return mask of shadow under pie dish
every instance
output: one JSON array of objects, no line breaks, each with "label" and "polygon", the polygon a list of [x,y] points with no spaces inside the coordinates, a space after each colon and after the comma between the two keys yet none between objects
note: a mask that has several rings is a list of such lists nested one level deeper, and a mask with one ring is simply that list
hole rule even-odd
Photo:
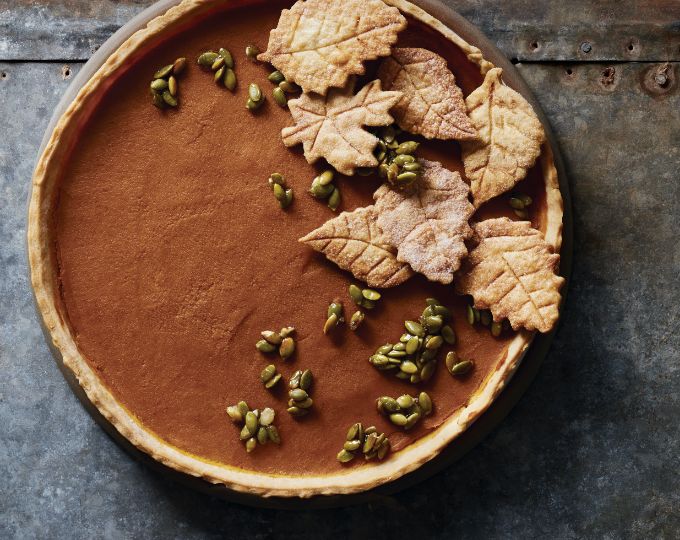
[{"label": "shadow under pie dish", "polygon": [[[426,138],[438,132],[415,127],[398,95],[374,122],[365,113],[355,128],[361,141],[375,145],[354,161],[322,147],[315,159],[303,142],[284,146],[282,134],[301,123],[293,115],[296,105],[321,104],[316,116],[331,115],[344,127],[343,105],[332,107],[343,93],[349,100],[368,87],[372,92],[407,93],[383,73],[390,58],[417,65],[409,76],[417,78],[420,59],[443,58],[461,95],[441,110],[442,118],[485,86],[503,97],[502,76],[477,50],[412,3],[378,2],[394,10],[370,24],[387,26],[385,47],[374,46],[347,77],[328,79],[343,85],[287,94],[285,107],[275,100],[277,66],[293,88],[305,85],[304,59],[289,75],[274,55],[259,60],[245,56],[247,44],[267,52],[270,32],[293,2],[183,2],[138,31],[115,52],[83,88],[58,123],[36,168],[29,220],[29,252],[33,284],[40,311],[53,342],[93,403],[127,440],[165,465],[235,490],[266,496],[306,496],[360,492],[398,478],[436,456],[483,412],[507,383],[532,339],[534,331],[508,328],[506,308],[497,337],[491,333],[492,294],[473,299],[459,294],[456,274],[491,231],[528,220],[539,234],[547,265],[537,275],[556,269],[561,240],[562,204],[550,148],[545,142],[524,175],[508,189],[480,203],[458,201],[462,216],[459,262],[444,257],[435,274],[426,276],[428,264],[449,252],[435,249],[435,257],[419,257],[433,245],[419,237],[381,229],[390,215],[413,217],[424,176],[402,189],[380,176],[378,139],[417,142],[416,161],[442,168],[446,187],[469,183],[463,155],[483,155],[487,129],[470,113],[458,139]],[[431,297],[449,310],[456,344],[441,344],[429,380],[412,383],[368,362],[383,344],[398,344],[406,321],[417,322]],[[243,400],[261,416],[266,408],[273,409],[280,443],[257,444],[250,453],[240,435],[246,418],[233,422],[226,410]],[[424,391],[432,402],[431,411],[406,430],[375,407],[378,397],[419,396]],[[347,464],[337,461],[350,429],[357,421],[390,439],[384,458],[364,459],[363,446]],[[158,70],[180,58],[188,59],[175,81],[177,106],[154,107],[148,90]],[[437,227],[451,218],[450,199],[423,196],[412,229]],[[308,368],[313,374],[310,413],[297,417],[288,412],[292,377]],[[295,348],[288,358],[254,347],[266,330],[276,333],[292,325]],[[215,77],[220,67],[198,65],[201,54],[229,49],[237,82],[233,90]],[[332,184],[343,196],[334,213],[327,201],[307,194],[313,179],[335,168]],[[380,292],[373,310],[355,304],[348,286]],[[295,194],[284,209],[268,182],[274,172],[283,175],[279,185]],[[450,350],[474,367],[452,377],[445,363]],[[389,283],[379,271],[387,257],[402,272],[403,282]],[[328,228],[345,243],[331,254],[330,237],[317,234],[318,245],[300,241]],[[344,322],[323,331],[334,301],[341,303]],[[263,369],[272,364],[282,379],[269,389],[261,380]],[[362,260],[353,243],[373,246],[381,259]],[[263,103],[248,109],[252,83],[259,85]],[[351,316],[361,310],[364,321],[351,331]],[[433,95],[455,96],[455,90],[435,86]],[[514,209],[510,201],[523,198],[532,204]],[[508,96],[513,110],[523,110],[515,95]],[[389,202],[389,213],[368,218]],[[391,166],[397,148],[387,148]],[[500,114],[511,124],[520,116]],[[494,219],[495,227],[474,226]],[[309,68],[318,75],[318,57]],[[346,133],[336,129],[330,140]]]}]

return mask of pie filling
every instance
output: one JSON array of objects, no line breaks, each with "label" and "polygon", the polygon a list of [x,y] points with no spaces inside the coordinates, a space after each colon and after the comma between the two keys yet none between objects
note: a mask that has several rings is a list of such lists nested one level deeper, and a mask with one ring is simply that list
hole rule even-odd
[{"label": "pie filling", "polygon": [[[494,338],[487,327],[466,322],[467,297],[457,295],[452,285],[433,284],[419,273],[398,287],[381,290],[382,297],[355,333],[346,326],[322,333],[330,301],[341,299],[347,321],[356,308],[347,293],[350,283],[366,286],[297,240],[337,214],[307,193],[312,180],[325,167],[306,163],[301,147],[287,148],[281,142],[281,129],[291,124],[290,112],[271,99],[270,65],[246,59],[243,52],[249,43],[266,50],[269,30],[277,25],[283,3],[269,1],[256,6],[230,7],[192,24],[141,54],[109,84],[83,127],[63,171],[53,216],[62,308],[81,353],[113,395],[146,428],[171,445],[199,458],[253,471],[292,476],[320,475],[373,464],[362,459],[344,466],[335,459],[350,425],[358,420],[388,435],[394,453],[427,434],[463,405],[502,360],[515,333],[509,330]],[[407,319],[417,319],[430,296],[451,308],[457,344],[443,347],[435,374],[427,383],[413,385],[373,368],[367,360],[381,344],[397,342]],[[465,97],[484,82],[478,70],[455,45],[418,21],[410,19],[396,46],[425,48],[445,57]],[[268,444],[248,453],[224,410],[243,399],[253,408],[273,407],[282,444]],[[406,432],[375,411],[378,396],[416,395],[424,389],[434,402],[434,411]],[[188,57],[189,64],[181,77],[178,109],[158,110],[148,100],[150,74],[179,57]],[[233,93],[214,83],[212,73],[201,70],[194,61],[202,52],[223,46],[233,52],[239,84]],[[289,377],[300,368],[314,371],[313,412],[299,420],[286,413]],[[373,204],[373,194],[383,181],[377,176],[335,177],[343,197],[339,212]],[[254,346],[263,330],[295,326],[296,352],[286,361],[261,354]],[[533,197],[530,218],[534,228],[545,230],[546,193],[539,162],[515,189]],[[464,174],[458,143],[409,137],[422,143],[417,155]],[[282,211],[266,182],[273,172],[281,173],[295,193],[294,203]],[[504,216],[517,220],[505,194],[482,205],[472,220]],[[451,378],[443,362],[447,350],[455,350],[460,358],[474,360],[474,370],[465,377]],[[256,82],[268,99],[254,113],[245,107],[250,82]],[[264,366],[273,363],[284,380],[267,390],[259,379]],[[357,86],[373,79],[379,62],[367,62],[367,73]]]}]

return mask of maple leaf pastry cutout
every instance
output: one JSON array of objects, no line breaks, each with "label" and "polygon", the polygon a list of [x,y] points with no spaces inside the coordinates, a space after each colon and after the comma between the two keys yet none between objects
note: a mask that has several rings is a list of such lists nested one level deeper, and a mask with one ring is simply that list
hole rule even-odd
[{"label": "maple leaf pastry cutout", "polygon": [[513,329],[523,328],[547,333],[553,328],[559,316],[560,289],[565,280],[556,274],[560,256],[552,252],[552,247],[544,239],[540,231],[532,228],[529,221],[513,221],[507,218],[496,218],[483,221],[473,225],[474,234],[473,241],[474,246],[455,277],[455,285],[458,293],[472,295],[475,308],[491,310],[495,322],[507,318]]},{"label": "maple leaf pastry cutout", "polygon": [[407,22],[397,8],[388,6],[381,0],[300,0],[289,9],[283,9],[276,28],[271,31],[267,50],[258,56],[258,60],[271,63],[284,74],[287,80],[296,82],[305,92],[314,92],[324,95],[330,87],[344,87],[350,76],[364,74],[365,70],[363,63],[390,54],[391,47],[397,40],[397,34],[407,26]]},{"label": "maple leaf pastry cutout", "polygon": [[465,102],[462,91],[456,84],[454,75],[449,69],[445,59],[433,52],[422,48],[394,48],[390,56],[382,61],[378,73],[384,89],[401,91],[404,95],[392,111],[396,121],[401,129],[431,139],[446,139],[469,140],[477,138],[477,132],[467,115]]},{"label": "maple leaf pastry cutout", "polygon": [[355,95],[350,84],[345,90],[333,89],[325,96],[317,94],[304,94],[288,103],[295,125],[282,129],[282,140],[287,147],[302,143],[305,157],[310,164],[323,158],[340,173],[352,176],[356,167],[374,167],[379,164],[373,152],[379,138],[364,129],[364,126],[384,126],[393,123],[393,118],[388,112],[400,98],[402,93],[394,91],[382,91],[380,81],[374,80],[366,85]]},{"label": "maple leaf pastry cutout", "polygon": [[324,254],[327,258],[338,265],[341,269],[350,271],[356,278],[365,282],[371,287],[392,287],[402,283],[411,277],[413,273],[408,264],[398,261],[396,257],[396,250],[387,243],[377,225],[374,206],[364,207],[350,212],[342,212],[299,240],[301,242]]},{"label": "maple leaf pastry cutout", "polygon": [[467,253],[465,241],[473,235],[468,221],[475,211],[468,199],[469,188],[458,172],[450,171],[437,162],[420,159],[421,173],[412,191],[397,191],[384,184],[374,194],[378,225],[387,241],[397,248],[397,260],[409,264],[413,270],[426,276],[429,280],[446,284],[451,283],[454,273]]},{"label": "maple leaf pastry cutout", "polygon": [[494,68],[487,73],[483,84],[469,95],[466,100],[468,114],[479,134],[478,141],[462,141],[461,144],[465,173],[470,182],[474,205],[478,207],[484,202],[509,190],[525,177],[529,168],[533,166],[540,153],[541,146],[545,139],[543,127],[530,104],[517,92],[503,84],[501,78],[502,72],[501,68]]}]

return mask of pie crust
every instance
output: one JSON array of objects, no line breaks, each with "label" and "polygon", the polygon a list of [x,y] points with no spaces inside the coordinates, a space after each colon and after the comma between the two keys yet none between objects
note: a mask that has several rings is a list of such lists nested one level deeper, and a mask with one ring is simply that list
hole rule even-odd
[{"label": "pie crust", "polygon": [[[199,458],[169,444],[144,427],[107,389],[79,351],[64,313],[55,276],[58,270],[51,231],[53,207],[58,187],[58,164],[66,158],[77,136],[81,121],[97,104],[98,91],[106,88],[109,76],[121,69],[144,47],[155,43],[159,31],[182,27],[189,17],[198,17],[213,9],[215,2],[210,0],[184,0],[179,4],[153,20],[143,29],[136,32],[114,53],[109,57],[90,80],[82,87],[53,130],[34,173],[28,220],[27,241],[32,284],[38,308],[54,346],[61,356],[64,364],[73,372],[88,398],[123,437],[164,465],[215,484],[222,484],[233,490],[263,496],[296,497],[357,493],[394,480],[417,468],[437,455],[479,417],[490,405],[512,377],[533,337],[533,333],[521,331],[511,342],[505,356],[470,398],[467,406],[455,411],[437,428],[403,449],[391,453],[388,459],[367,467],[344,469],[338,473],[313,476],[292,477],[248,471]],[[550,145],[545,144],[540,159],[547,195],[545,239],[558,254],[561,246],[563,206]],[[427,25],[459,47],[483,74],[493,66],[480,51],[422,9],[404,0],[385,0],[391,5]]]}]

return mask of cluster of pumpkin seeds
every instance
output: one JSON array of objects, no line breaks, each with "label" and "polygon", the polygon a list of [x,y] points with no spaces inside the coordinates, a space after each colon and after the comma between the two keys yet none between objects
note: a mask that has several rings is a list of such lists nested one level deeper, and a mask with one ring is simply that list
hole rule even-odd
[{"label": "cluster of pumpkin seeds", "polygon": [[207,51],[198,56],[197,63],[203,68],[211,70],[214,74],[214,80],[216,84],[225,86],[228,90],[233,91],[236,87],[237,81],[234,69],[234,62],[231,52],[224,48],[220,48],[217,52],[211,51]]},{"label": "cluster of pumpkin seeds", "polygon": [[337,459],[342,463],[346,463],[352,460],[357,454],[362,453],[367,461],[376,458],[382,460],[386,455],[390,449],[390,443],[388,437],[383,433],[378,433],[375,426],[371,426],[364,429],[361,423],[355,423],[349,428],[343,448],[337,455]]},{"label": "cluster of pumpkin seeds", "polygon": [[305,416],[309,413],[314,401],[309,395],[313,380],[312,370],[306,369],[304,370],[297,370],[292,376],[289,382],[290,392],[289,390],[288,413],[295,417],[300,417]]},{"label": "cluster of pumpkin seeds", "polygon": [[344,316],[343,305],[340,300],[334,299],[329,305],[327,311],[327,318],[324,324],[323,333],[326,334],[332,329],[341,324],[345,322]]},{"label": "cluster of pumpkin seeds", "polygon": [[277,372],[276,366],[274,364],[270,364],[264,368],[260,374],[260,378],[266,389],[271,389],[281,380],[282,376],[281,374]]},{"label": "cluster of pumpkin seeds", "polygon": [[332,211],[336,211],[340,204],[341,200],[341,194],[339,188],[333,184],[334,175],[334,171],[329,169],[316,176],[312,182],[309,192],[314,198],[322,200],[327,200],[327,205]]},{"label": "cluster of pumpkin seeds", "polygon": [[433,403],[429,395],[425,392],[420,392],[420,394],[415,398],[407,394],[402,395],[395,399],[388,396],[384,396],[377,399],[376,403],[378,412],[388,416],[389,420],[396,426],[402,427],[406,430],[410,429],[424,416],[431,414],[433,409]]},{"label": "cluster of pumpkin seeds", "polygon": [[407,380],[413,384],[429,380],[433,374],[436,367],[436,360],[439,350],[444,343],[454,345],[456,341],[456,336],[452,327],[447,324],[451,318],[450,311],[435,298],[427,298],[427,306],[418,321],[408,320],[404,323],[406,331],[400,338],[398,343],[394,344],[388,343],[378,348],[375,354],[369,358],[369,362],[377,369],[383,371],[395,371],[395,376],[403,380]]},{"label": "cluster of pumpkin seeds", "polygon": [[508,328],[509,324],[507,320],[501,321],[494,321],[491,312],[488,310],[480,310],[469,304],[466,309],[466,317],[467,321],[470,325],[474,325],[477,323],[481,323],[484,327],[489,327],[491,334],[495,337],[499,337],[503,330]]},{"label": "cluster of pumpkin seeds", "polygon": [[268,183],[273,192],[274,196],[279,203],[282,209],[288,208],[293,200],[293,188],[286,188],[285,179],[283,175],[277,172],[273,172],[268,179]]},{"label": "cluster of pumpkin seeds", "polygon": [[471,360],[460,360],[458,356],[455,351],[451,351],[447,354],[445,362],[447,369],[452,376],[456,377],[465,375],[471,371],[474,367],[474,362]]},{"label": "cluster of pumpkin seeds", "polygon": [[380,132],[375,155],[379,162],[378,169],[380,177],[386,179],[393,187],[403,190],[410,188],[414,183],[420,174],[421,166],[414,155],[419,145],[417,141],[409,140],[400,143],[397,138],[401,131],[395,125],[384,127]]},{"label": "cluster of pumpkin seeds", "polygon": [[528,195],[520,193],[512,193],[508,201],[515,214],[519,217],[523,219],[528,219],[529,215],[528,211],[529,207],[533,203],[533,199]]},{"label": "cluster of pumpkin seeds", "polygon": [[[377,291],[372,289],[366,288],[363,289],[354,284],[349,284],[349,295],[357,307],[369,310],[373,309],[376,305],[377,301],[381,298],[381,294]],[[356,310],[351,317],[350,326],[351,330],[356,330],[361,324],[365,318],[365,313],[360,309]]]},{"label": "cluster of pumpkin seeds", "polygon": [[275,70],[268,75],[268,80],[275,85],[272,91],[274,101],[281,107],[286,107],[288,99],[287,94],[294,94],[300,92],[300,87],[294,83],[287,80],[281,71]]},{"label": "cluster of pumpkin seeds", "polygon": [[162,67],[154,74],[152,82],[150,84],[150,91],[153,105],[162,109],[169,107],[173,108],[178,106],[178,85],[177,78],[184,70],[186,66],[186,58],[182,58],[175,59],[175,62]]},{"label": "cluster of pumpkin seeds", "polygon": [[258,409],[250,410],[245,401],[241,401],[235,405],[227,407],[227,413],[232,421],[243,426],[240,435],[240,439],[245,442],[247,452],[252,452],[258,444],[263,445],[270,441],[276,444],[280,444],[281,439],[277,429],[273,424],[275,417],[275,411],[268,407],[260,411]]},{"label": "cluster of pumpkin seeds", "polygon": [[267,330],[261,332],[262,339],[256,342],[256,346],[257,350],[263,353],[273,353],[277,351],[280,357],[285,360],[292,356],[295,350],[295,341],[292,335],[296,330],[292,327],[284,327],[278,332]]}]

